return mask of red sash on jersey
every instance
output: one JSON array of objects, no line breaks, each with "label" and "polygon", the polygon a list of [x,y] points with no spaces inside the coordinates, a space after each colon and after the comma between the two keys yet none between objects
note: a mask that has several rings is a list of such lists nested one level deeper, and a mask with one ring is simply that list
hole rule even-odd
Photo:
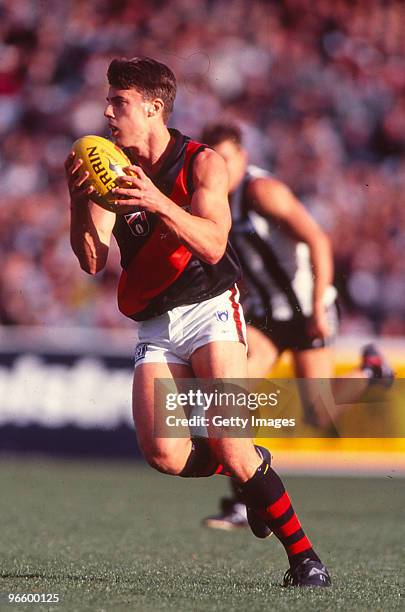
[{"label": "red sash on jersey", "polygon": [[[152,300],[166,289],[179,277],[186,267],[192,256],[191,251],[181,244],[177,236],[170,231],[163,221],[159,219],[146,243],[133,257],[126,269],[122,270],[118,288],[118,305],[121,312],[127,316],[132,316],[144,310]],[[187,184],[187,180],[190,162],[195,152],[201,147],[200,143],[190,141],[187,146],[184,162],[175,181],[172,192],[168,197],[182,208],[190,204],[192,195]]]}]

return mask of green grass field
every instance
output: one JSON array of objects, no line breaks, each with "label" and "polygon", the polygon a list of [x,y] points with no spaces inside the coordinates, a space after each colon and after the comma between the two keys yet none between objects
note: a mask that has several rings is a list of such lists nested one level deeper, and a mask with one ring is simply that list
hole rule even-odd
[{"label": "green grass field", "polygon": [[[133,611],[266,611],[405,610],[404,574],[405,570],[405,481],[400,479],[286,478],[288,488],[306,529],[329,568],[334,584],[332,589],[283,589],[280,584],[286,565],[284,551],[274,537],[266,541],[258,541],[247,531],[232,533],[205,530],[200,527],[200,519],[215,508],[218,495],[223,493],[226,483],[223,477],[191,481],[167,477],[134,463],[94,463],[3,460],[0,466],[1,551],[0,557],[2,610]],[[18,604],[7,606],[4,595],[10,593],[60,593],[61,604]]]}]

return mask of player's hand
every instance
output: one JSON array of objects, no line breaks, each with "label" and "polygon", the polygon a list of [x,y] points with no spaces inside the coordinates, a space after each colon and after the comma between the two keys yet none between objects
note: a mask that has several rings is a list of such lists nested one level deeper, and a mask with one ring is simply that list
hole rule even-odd
[{"label": "player's hand", "polygon": [[77,157],[73,150],[66,159],[64,166],[72,205],[79,205],[87,204],[94,189],[87,181],[89,174],[87,171],[83,172],[81,170],[83,160]]},{"label": "player's hand", "polygon": [[131,175],[120,176],[116,180],[116,184],[120,185],[112,190],[116,198],[115,204],[124,208],[135,206],[154,213],[159,213],[166,207],[169,200],[154,184],[152,181],[139,166],[132,165],[125,168],[126,172],[131,172]]},{"label": "player's hand", "polygon": [[330,335],[330,330],[329,326],[325,307],[322,305],[318,307],[315,307],[309,326],[308,332],[310,336],[315,337],[320,337],[324,339]]}]

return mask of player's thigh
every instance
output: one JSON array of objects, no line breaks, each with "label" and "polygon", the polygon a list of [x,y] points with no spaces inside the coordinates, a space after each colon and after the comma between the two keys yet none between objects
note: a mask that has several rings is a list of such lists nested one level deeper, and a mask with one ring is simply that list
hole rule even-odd
[{"label": "player's thigh", "polygon": [[192,371],[188,366],[169,363],[146,363],[138,365],[135,369],[133,384],[133,415],[137,438],[141,450],[146,460],[157,468],[164,468],[167,463],[173,468],[178,464],[184,464],[190,451],[190,440],[186,438],[169,438],[156,436],[155,430],[156,418],[162,415],[161,409],[157,409],[155,398],[155,379],[161,379],[192,378]]},{"label": "player's thigh", "polygon": [[261,331],[252,325],[247,325],[248,357],[248,373],[250,378],[261,378],[266,376],[273,366],[278,357],[279,353],[277,348],[273,342]]},{"label": "player's thigh", "polygon": [[244,343],[233,341],[214,341],[206,344],[195,350],[191,357],[191,364],[194,375],[198,378],[232,378],[247,379],[247,362],[246,347]]},{"label": "player's thigh", "polygon": [[333,355],[330,347],[323,347],[321,348],[310,349],[298,351],[293,351],[293,359],[296,378],[332,378],[334,374]]}]

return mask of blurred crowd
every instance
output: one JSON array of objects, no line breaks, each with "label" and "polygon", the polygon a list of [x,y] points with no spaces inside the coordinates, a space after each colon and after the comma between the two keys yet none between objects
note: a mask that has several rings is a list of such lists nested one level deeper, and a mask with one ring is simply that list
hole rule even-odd
[{"label": "blurred crowd", "polygon": [[179,91],[171,125],[196,138],[205,122],[222,117],[240,122],[252,161],[266,166],[293,189],[332,237],[336,263],[336,281],[344,308],[343,331],[405,335],[405,150],[405,3],[400,0],[136,0],[0,0],[0,162],[1,184],[0,225],[0,324],[121,326],[132,325],[116,309],[115,291],[119,270],[117,251],[113,250],[106,270],[95,278],[83,274],[70,250],[68,197],[62,165],[74,139],[88,133],[106,135],[103,114],[106,91],[105,69],[113,56],[149,55],[170,65],[179,80]]}]

